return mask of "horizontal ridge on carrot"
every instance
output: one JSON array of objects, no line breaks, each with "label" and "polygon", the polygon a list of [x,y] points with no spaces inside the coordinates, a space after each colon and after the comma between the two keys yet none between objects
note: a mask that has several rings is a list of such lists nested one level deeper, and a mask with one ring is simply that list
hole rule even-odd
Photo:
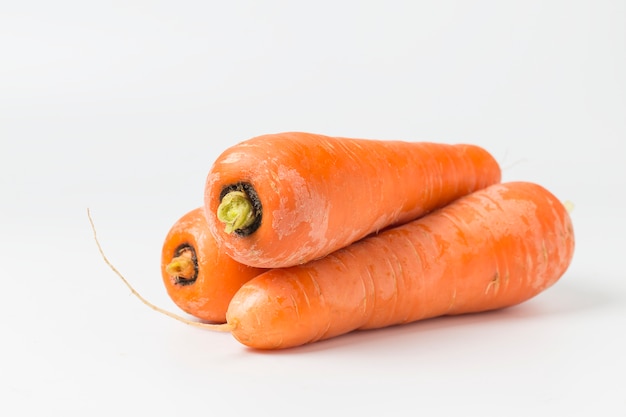
[{"label": "horizontal ridge on carrot", "polygon": [[512,306],[532,298],[557,282],[570,265],[574,251],[574,231],[567,209],[551,192],[539,185],[527,182],[511,182],[493,185],[465,196],[421,218],[368,237],[318,260],[288,268],[270,270],[245,283],[234,296],[227,311],[227,324],[233,336],[244,345],[259,349],[276,349],[293,347],[333,337],[359,329],[373,329],[440,316],[479,312]]},{"label": "horizontal ridge on carrot", "polygon": [[231,298],[244,283],[265,270],[240,264],[222,252],[208,229],[203,207],[198,207],[186,213],[173,224],[166,237],[162,247],[161,264],[162,279],[167,292],[172,301],[185,312],[205,321],[220,323],[226,322],[225,314]]},{"label": "horizontal ridge on carrot", "polygon": [[485,150],[475,145],[340,138],[301,132],[288,132],[261,136],[244,141],[224,151],[213,164],[206,180],[204,195],[204,207],[211,232],[227,254],[243,264],[264,268],[286,267],[304,263],[324,256],[372,233],[410,221],[469,193],[499,182],[502,175],[497,161]]}]

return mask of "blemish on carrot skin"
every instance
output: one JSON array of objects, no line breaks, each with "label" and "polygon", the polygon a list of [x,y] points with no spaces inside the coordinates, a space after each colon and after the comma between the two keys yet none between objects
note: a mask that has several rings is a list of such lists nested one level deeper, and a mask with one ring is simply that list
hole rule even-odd
[{"label": "blemish on carrot skin", "polygon": [[542,253],[544,262],[548,263],[548,251],[546,245],[545,239],[543,240],[542,241]]},{"label": "blemish on carrot skin", "polygon": [[457,294],[457,290],[455,287],[451,298],[451,300],[448,309],[448,311],[451,311],[453,308],[456,301]]},{"label": "blemish on carrot skin", "polygon": [[223,159],[222,163],[226,164],[230,164],[239,162],[241,160],[246,156],[244,152],[232,152],[227,156]]},{"label": "blemish on carrot skin", "polygon": [[[291,302],[295,312],[297,320],[299,321],[301,318],[301,314],[298,305],[298,303],[293,294],[291,294],[290,297]],[[308,297],[306,300],[308,306]],[[305,296],[306,298],[306,293]]]},{"label": "blemish on carrot skin", "polygon": [[498,271],[497,270],[494,276],[489,282],[484,293],[487,294],[492,287],[494,290],[494,295],[498,291],[500,284],[500,275]]}]

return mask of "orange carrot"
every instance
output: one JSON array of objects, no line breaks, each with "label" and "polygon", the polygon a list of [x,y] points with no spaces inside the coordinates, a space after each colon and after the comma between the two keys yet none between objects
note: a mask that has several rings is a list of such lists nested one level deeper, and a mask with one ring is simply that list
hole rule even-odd
[{"label": "orange carrot", "polygon": [[173,224],[166,237],[162,249],[161,264],[162,278],[168,294],[177,306],[187,313],[205,321],[221,323],[226,322],[225,315],[230,299],[244,283],[265,270],[242,265],[226,255],[219,249],[208,228],[202,206],[185,214]]},{"label": "orange carrot", "polygon": [[461,198],[438,210],[419,219],[366,238],[321,259],[290,268],[269,270],[244,284],[232,299],[226,315],[228,324],[223,325],[238,341],[252,348],[265,349],[287,348],[326,339],[359,329],[373,329],[445,315],[453,315],[491,310],[515,305],[537,295],[555,283],[569,267],[574,251],[574,231],[568,211],[548,190],[536,184],[524,182],[512,182],[494,185]]},{"label": "orange carrot", "polygon": [[414,219],[469,193],[500,181],[501,172],[498,164],[488,152],[474,145],[455,145],[434,143],[338,138],[299,132],[290,132],[257,137],[240,143],[224,151],[213,164],[206,180],[204,200],[207,219],[211,232],[227,254],[243,264],[265,268],[288,267],[319,258],[370,234]]}]

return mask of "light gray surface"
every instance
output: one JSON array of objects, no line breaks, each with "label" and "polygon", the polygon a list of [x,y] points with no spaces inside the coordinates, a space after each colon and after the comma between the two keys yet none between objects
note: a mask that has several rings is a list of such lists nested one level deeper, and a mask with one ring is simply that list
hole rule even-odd
[{"label": "light gray surface", "polygon": [[[626,5],[621,1],[405,2],[176,2],[120,1],[105,3],[58,1],[5,3],[0,14],[0,258],[3,280],[0,303],[0,415],[110,415],[116,410],[144,415],[313,415],[323,410],[327,415],[450,415],[452,411],[476,416],[583,415],[624,416],[626,405],[621,384],[625,375],[626,269],[623,265],[626,115]],[[290,130],[366,138],[471,142],[488,148],[504,166],[504,180],[535,180],[576,206],[572,215],[578,244],[573,264],[561,281],[542,295],[518,307],[489,314],[433,320],[397,328],[353,334],[303,348],[271,354],[252,353],[227,334],[207,332],[180,324],[143,306],[102,262],[91,235],[85,209],[90,208],[106,254],[148,300],[176,312],[161,284],[159,267],[161,244],[170,225],[186,211],[202,203],[202,186],[212,160],[227,146],[256,135]]]}]

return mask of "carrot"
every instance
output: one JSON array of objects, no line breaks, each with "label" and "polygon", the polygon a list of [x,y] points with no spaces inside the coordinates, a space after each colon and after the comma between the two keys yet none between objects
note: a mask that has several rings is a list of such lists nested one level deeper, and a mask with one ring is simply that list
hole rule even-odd
[{"label": "carrot", "polygon": [[244,141],[226,150],[216,159],[207,176],[204,193],[204,205],[210,230],[225,252],[241,263],[262,268],[286,267],[304,263],[326,255],[374,232],[412,220],[461,196],[500,181],[500,166],[487,151],[475,145],[455,145],[425,142],[412,142],[341,138],[298,132],[260,136]]},{"label": "carrot", "polygon": [[205,321],[222,323],[226,321],[225,314],[231,298],[244,283],[265,270],[239,264],[220,250],[208,229],[203,208],[199,207],[185,214],[173,224],[166,236],[162,249],[161,268],[163,282],[170,298],[185,312]]},{"label": "carrot", "polygon": [[537,184],[525,182],[512,182],[494,185],[461,198],[438,210],[419,219],[366,238],[321,259],[289,268],[269,270],[244,284],[234,296],[227,311],[227,324],[223,325],[238,341],[252,348],[263,349],[288,348],[326,339],[360,329],[373,329],[441,316],[479,312],[513,306],[535,296],[554,284],[567,270],[574,253],[574,231],[567,209],[548,190]]}]

